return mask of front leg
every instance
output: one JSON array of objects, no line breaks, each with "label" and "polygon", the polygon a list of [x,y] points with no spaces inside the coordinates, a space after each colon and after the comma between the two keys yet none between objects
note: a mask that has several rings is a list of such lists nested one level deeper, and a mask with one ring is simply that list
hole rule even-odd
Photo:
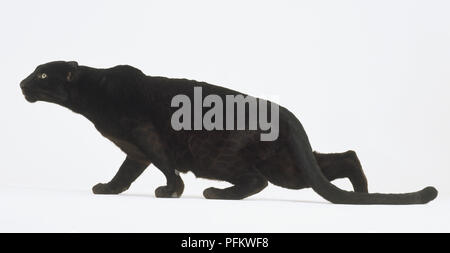
[{"label": "front leg", "polygon": [[167,183],[165,186],[161,186],[156,189],[155,192],[155,196],[159,198],[178,198],[182,195],[184,188],[184,184],[180,176],[179,175],[178,171],[177,171],[173,169],[160,169],[166,177]]},{"label": "front leg", "polygon": [[114,177],[110,182],[105,184],[101,183],[98,184],[93,187],[92,190],[94,194],[118,194],[122,192],[127,190],[131,184],[150,164],[150,162],[138,161],[131,158],[128,155],[123,163]]}]

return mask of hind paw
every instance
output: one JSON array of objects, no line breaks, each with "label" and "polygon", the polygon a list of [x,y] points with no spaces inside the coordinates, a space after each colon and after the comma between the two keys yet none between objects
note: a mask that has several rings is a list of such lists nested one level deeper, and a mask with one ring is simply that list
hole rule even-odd
[{"label": "hind paw", "polygon": [[203,196],[207,199],[223,199],[222,193],[222,189],[214,188],[215,187],[211,187],[206,189],[203,191]]}]

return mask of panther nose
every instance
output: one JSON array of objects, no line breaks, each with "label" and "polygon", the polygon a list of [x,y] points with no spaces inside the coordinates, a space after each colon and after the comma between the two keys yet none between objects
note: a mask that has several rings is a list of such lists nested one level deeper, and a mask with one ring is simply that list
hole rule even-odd
[{"label": "panther nose", "polygon": [[20,83],[20,88],[23,89],[27,87],[26,83],[27,82],[23,81],[21,82]]}]

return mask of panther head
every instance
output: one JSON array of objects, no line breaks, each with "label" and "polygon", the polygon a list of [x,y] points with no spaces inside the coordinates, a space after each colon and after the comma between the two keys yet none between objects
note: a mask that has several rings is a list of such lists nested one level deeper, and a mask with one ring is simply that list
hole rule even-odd
[{"label": "panther head", "polygon": [[42,101],[62,104],[69,99],[69,93],[70,85],[72,85],[75,80],[78,67],[78,63],[74,61],[67,62],[63,61],[54,61],[56,62],[51,62],[38,66],[34,72],[32,73],[20,83],[20,87],[27,101],[31,102]]}]

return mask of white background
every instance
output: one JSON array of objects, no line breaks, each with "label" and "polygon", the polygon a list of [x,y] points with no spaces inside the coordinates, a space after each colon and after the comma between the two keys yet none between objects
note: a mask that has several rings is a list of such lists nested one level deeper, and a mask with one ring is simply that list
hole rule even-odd
[{"label": "white background", "polygon": [[[206,1],[1,1],[0,6],[0,114],[2,120],[0,126],[0,231],[88,231],[207,232],[387,232],[450,231],[450,132],[450,74],[450,2],[446,1],[244,1]],[[110,180],[126,155],[98,133],[90,122],[62,107],[41,102],[30,104],[24,100],[18,84],[38,65],[53,60],[76,60],[81,64],[99,68],[127,64],[140,68],[145,74],[194,79],[228,87],[256,96],[279,97],[278,102],[296,114],[302,122],[315,149],[322,152],[339,152],[352,149],[357,152],[367,175],[371,192],[400,192],[415,191],[432,184],[439,190],[439,198],[425,206],[339,206],[329,204],[310,190],[292,191],[270,185],[261,193],[243,201],[215,201],[202,199],[202,189],[211,186],[228,186],[224,183],[197,179],[190,173],[183,176],[186,188],[182,199],[155,199],[153,192],[156,187],[166,183],[162,175],[153,165],[133,184],[129,191],[119,196],[95,196],[89,191],[96,183]],[[347,180],[339,180],[335,183],[344,189],[352,189]]]}]

